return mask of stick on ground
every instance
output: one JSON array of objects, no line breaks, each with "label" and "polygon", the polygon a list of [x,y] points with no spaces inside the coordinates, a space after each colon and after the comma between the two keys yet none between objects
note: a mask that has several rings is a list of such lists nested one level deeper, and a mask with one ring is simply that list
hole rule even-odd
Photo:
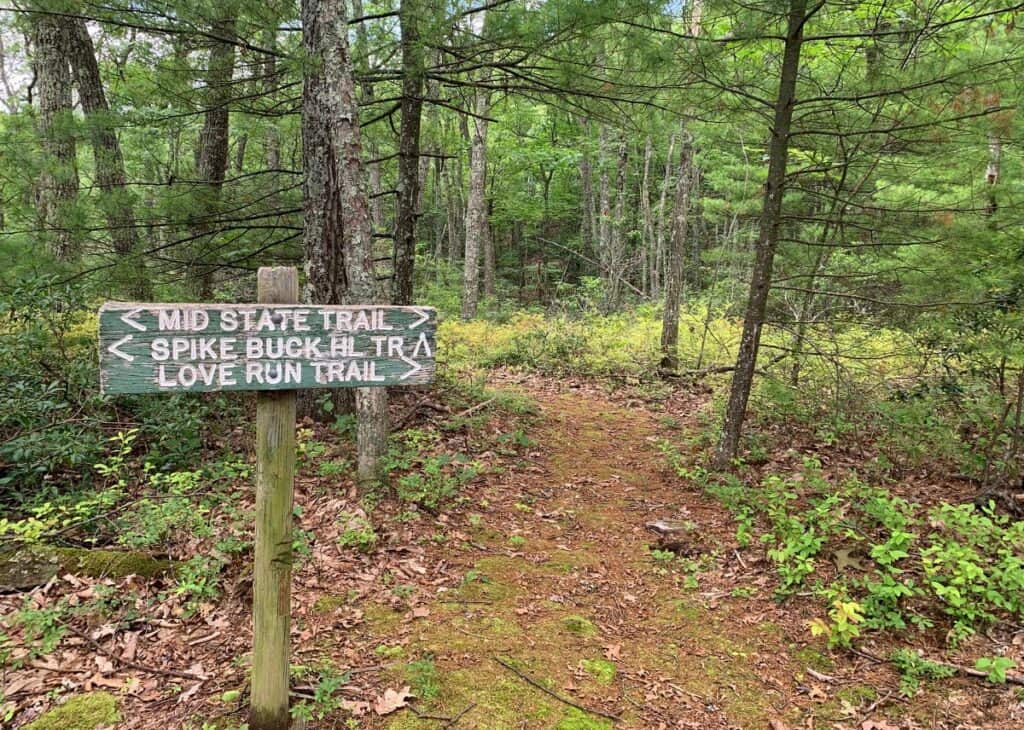
[{"label": "stick on ground", "polygon": [[562,703],[587,713],[605,718],[616,722],[621,719],[619,715],[607,713],[601,710],[593,709],[579,704],[572,700],[562,696],[544,686],[539,682],[499,657],[491,657],[498,663],[532,686]]}]

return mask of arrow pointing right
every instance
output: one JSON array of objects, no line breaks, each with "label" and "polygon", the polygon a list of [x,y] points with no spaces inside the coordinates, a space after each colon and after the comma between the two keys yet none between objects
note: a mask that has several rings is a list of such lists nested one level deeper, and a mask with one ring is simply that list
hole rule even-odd
[{"label": "arrow pointing right", "polygon": [[133,339],[133,335],[129,334],[108,346],[107,351],[112,354],[129,362],[131,362],[135,359],[134,356],[120,351],[118,348],[129,343]]},{"label": "arrow pointing right", "polygon": [[411,307],[412,311],[416,313],[419,317],[419,319],[410,325],[410,329],[413,329],[421,325],[429,320],[430,316],[430,312],[416,307]]},{"label": "arrow pointing right", "polygon": [[421,371],[424,368],[419,363],[412,359],[402,355],[400,359],[413,367],[411,369],[399,377],[400,380],[404,380]]}]

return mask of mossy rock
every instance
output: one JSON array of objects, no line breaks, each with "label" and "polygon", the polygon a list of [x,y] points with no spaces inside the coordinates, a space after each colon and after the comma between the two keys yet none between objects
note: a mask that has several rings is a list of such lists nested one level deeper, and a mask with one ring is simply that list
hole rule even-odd
[{"label": "mossy rock", "polygon": [[44,584],[58,574],[67,573],[97,578],[107,577],[120,578],[133,574],[146,578],[152,578],[168,572],[174,567],[173,561],[156,559],[142,552],[101,549],[67,548],[36,545],[0,554],[0,587],[9,590],[25,590]]},{"label": "mossy rock", "polygon": [[95,692],[73,696],[61,705],[49,711],[35,720],[23,726],[23,730],[96,730],[97,728],[116,725],[121,719],[117,709],[117,702],[114,696],[106,692]]}]

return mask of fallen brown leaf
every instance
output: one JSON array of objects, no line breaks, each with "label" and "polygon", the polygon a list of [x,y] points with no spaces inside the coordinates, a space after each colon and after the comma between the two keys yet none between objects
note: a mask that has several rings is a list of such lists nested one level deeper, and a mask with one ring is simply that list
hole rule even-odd
[{"label": "fallen brown leaf", "polygon": [[409,686],[405,686],[400,690],[386,689],[383,694],[376,699],[373,704],[373,709],[376,714],[380,716],[387,715],[408,705],[408,700],[413,697]]}]

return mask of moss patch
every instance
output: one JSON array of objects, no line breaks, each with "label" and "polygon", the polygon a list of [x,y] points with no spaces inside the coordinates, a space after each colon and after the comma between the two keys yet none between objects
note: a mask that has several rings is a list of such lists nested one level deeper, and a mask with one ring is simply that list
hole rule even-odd
[{"label": "moss patch", "polygon": [[107,692],[96,692],[71,697],[63,704],[24,726],[24,730],[95,730],[100,727],[118,724],[120,720],[115,697]]},{"label": "moss patch", "polygon": [[596,718],[574,708],[570,709],[557,725],[555,730],[611,730],[614,726],[610,721]]},{"label": "moss patch", "polygon": [[326,595],[318,598],[313,605],[313,611],[319,614],[329,614],[349,603],[347,596],[337,595]]},{"label": "moss patch", "polygon": [[571,615],[564,617],[561,621],[561,625],[564,630],[574,635],[582,637],[588,637],[596,634],[596,628],[592,622],[586,618],[578,615]]},{"label": "moss patch", "polygon": [[806,646],[793,653],[794,660],[804,668],[807,667],[820,671],[826,671],[831,670],[834,666],[832,659],[818,649],[812,646]]},{"label": "moss patch", "polygon": [[584,659],[581,664],[585,670],[594,677],[599,684],[608,685],[612,683],[616,676],[616,668],[615,664],[609,661],[601,659],[596,659],[592,660]]},{"label": "moss patch", "polygon": [[[439,675],[440,691],[431,705],[431,713],[454,716],[471,704],[475,705],[462,719],[460,726],[483,728],[518,728],[526,721],[528,727],[551,727],[558,715],[559,705],[545,695],[528,687],[517,679],[509,677],[507,672],[494,662],[483,662],[470,667],[449,672],[441,670]],[[395,716],[387,725],[388,730],[436,730],[438,723],[432,720],[420,719],[408,711]]]},{"label": "moss patch", "polygon": [[389,606],[378,603],[370,603],[362,608],[364,621],[368,629],[375,635],[380,636],[384,636],[397,627],[402,618],[402,614],[396,611]]}]

